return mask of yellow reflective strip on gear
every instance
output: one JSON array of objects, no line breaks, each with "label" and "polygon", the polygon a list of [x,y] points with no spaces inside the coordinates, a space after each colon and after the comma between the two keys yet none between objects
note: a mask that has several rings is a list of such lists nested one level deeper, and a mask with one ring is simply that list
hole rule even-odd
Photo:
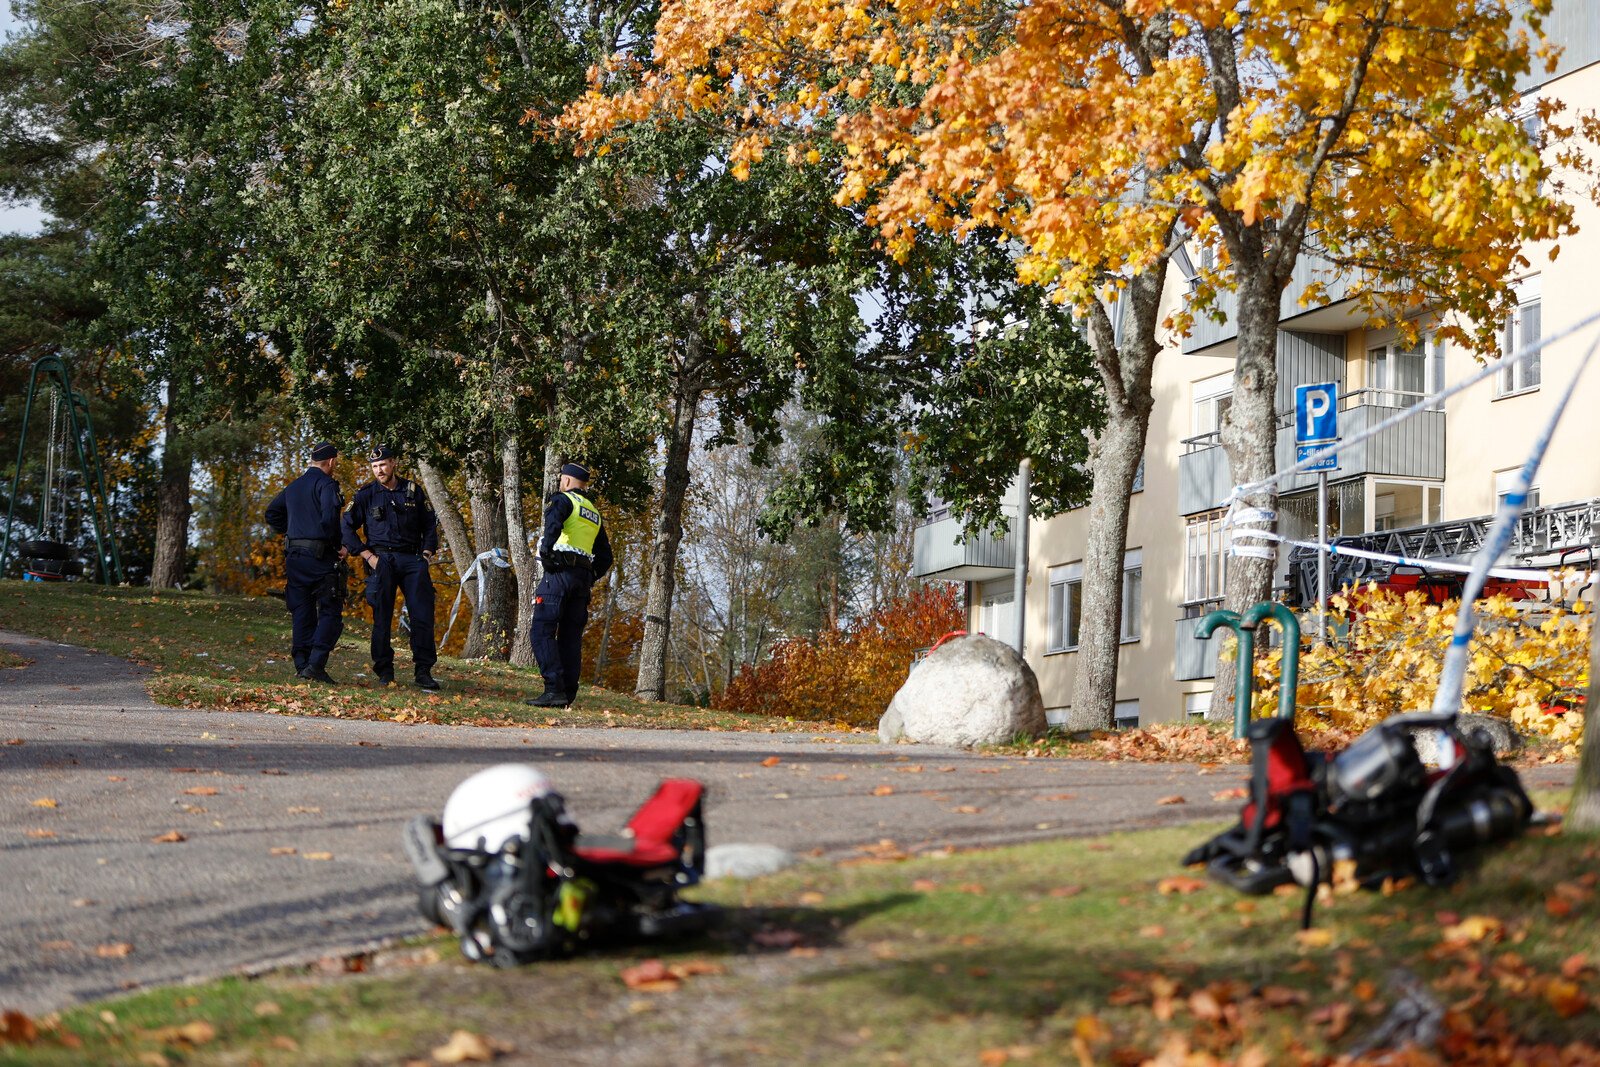
[{"label": "yellow reflective strip on gear", "polygon": [[564,522],[561,533],[554,546],[554,551],[569,551],[578,553],[588,558],[592,558],[595,543],[602,524],[601,517],[592,502],[577,493],[568,491],[564,494],[572,504],[572,511]]}]

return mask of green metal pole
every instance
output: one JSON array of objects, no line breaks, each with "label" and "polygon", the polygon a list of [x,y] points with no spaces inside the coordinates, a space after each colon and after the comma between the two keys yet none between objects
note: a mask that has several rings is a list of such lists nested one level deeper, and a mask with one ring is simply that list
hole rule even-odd
[{"label": "green metal pole", "polygon": [[19,487],[28,429],[40,366],[48,356],[34,362],[30,374],[22,422],[20,430],[17,458],[9,499],[4,542],[0,546],[0,575],[4,574],[4,569],[9,557],[9,551],[17,494]]},{"label": "green metal pole", "polygon": [[1236,679],[1234,737],[1242,738],[1246,737],[1251,710],[1253,683],[1254,627],[1245,625],[1238,613],[1220,609],[1205,616],[1197,628],[1196,637],[1208,641],[1216,629],[1225,626],[1236,634],[1238,667]]},{"label": "green metal pole", "polygon": [[[91,505],[98,516],[103,508],[107,532],[106,540],[110,550],[111,566],[118,584],[125,580],[121,564],[109,498],[105,483],[103,466],[98,455],[98,447],[88,403],[80,394],[73,393],[73,400],[81,409],[87,431],[87,443],[89,458],[99,495],[98,506],[94,500],[93,487],[88,484],[89,472],[85,471],[86,490],[90,491]],[[108,575],[107,584],[112,584]]]},{"label": "green metal pole", "polygon": [[95,505],[89,465],[84,451],[82,428],[78,419],[76,394],[72,391],[69,368],[58,356],[48,357],[56,363],[56,370],[63,387],[73,443],[85,489],[90,499],[92,522],[96,542],[98,567],[103,583],[109,586],[112,582],[111,569],[107,559],[104,534],[98,509]]},{"label": "green metal pole", "polygon": [[1253,628],[1270,618],[1276,621],[1282,630],[1283,638],[1278,716],[1292,720],[1295,716],[1301,632],[1298,620],[1290,608],[1280,603],[1264,602],[1253,606],[1244,615],[1241,625]]}]

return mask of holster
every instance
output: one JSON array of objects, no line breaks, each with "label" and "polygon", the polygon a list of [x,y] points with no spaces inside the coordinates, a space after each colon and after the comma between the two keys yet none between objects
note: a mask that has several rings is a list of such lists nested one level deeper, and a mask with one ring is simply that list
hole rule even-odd
[{"label": "holster", "polygon": [[345,602],[349,573],[349,568],[346,562],[340,560],[319,586],[317,592],[318,599],[335,603],[342,607]]}]

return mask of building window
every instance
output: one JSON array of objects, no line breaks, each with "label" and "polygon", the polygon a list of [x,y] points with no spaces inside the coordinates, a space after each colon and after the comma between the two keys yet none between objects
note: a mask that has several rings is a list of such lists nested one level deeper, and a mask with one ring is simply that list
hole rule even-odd
[{"label": "building window", "polygon": [[1145,457],[1141,455],[1130,492],[1142,492],[1145,486]]},{"label": "building window", "polygon": [[1209,710],[1212,697],[1211,692],[1192,694],[1184,694],[1183,703],[1184,719],[1189,720],[1204,720]]},{"label": "building window", "polygon": [[1196,436],[1216,434],[1231,404],[1233,388],[1233,373],[1230,372],[1193,383],[1192,433]]},{"label": "building window", "polygon": [[1501,346],[1503,358],[1530,348],[1532,353],[1516,363],[1504,367],[1496,379],[1496,395],[1504,396],[1536,389],[1541,385],[1542,376],[1540,344],[1542,337],[1540,280],[1536,277],[1524,281],[1517,289],[1518,307],[1503,325],[1501,332]]},{"label": "building window", "polygon": [[[1081,628],[1083,564],[1079,561],[1051,568],[1047,606],[1049,638],[1047,652],[1071,651],[1079,647]],[[1142,635],[1142,551],[1136,549],[1126,552],[1121,586],[1122,620],[1119,638],[1121,642],[1138,642]]]},{"label": "building window", "polygon": [[1374,531],[1388,531],[1436,523],[1442,520],[1442,486],[1435,484],[1416,484],[1374,481]]},{"label": "building window", "polygon": [[1220,599],[1223,595],[1226,570],[1226,536],[1221,524],[1225,513],[1221,509],[1191,517],[1186,525],[1185,538],[1185,602],[1191,603]]},{"label": "building window", "polygon": [[1122,584],[1121,629],[1120,639],[1123,643],[1140,641],[1142,632],[1142,550],[1128,550],[1125,557]]},{"label": "building window", "polygon": [[[1496,472],[1494,478],[1495,508],[1497,512],[1515,486],[1521,467]],[[1535,485],[1530,487],[1522,510],[1526,512],[1541,507],[1540,487]]]},{"label": "building window", "polygon": [[1051,568],[1049,573],[1048,618],[1049,639],[1047,652],[1057,652],[1074,649],[1078,646],[1082,584],[1082,562],[1077,562]]},{"label": "building window", "polygon": [[1121,700],[1114,703],[1114,718],[1116,728],[1120,730],[1137,728],[1140,724],[1140,700]]}]

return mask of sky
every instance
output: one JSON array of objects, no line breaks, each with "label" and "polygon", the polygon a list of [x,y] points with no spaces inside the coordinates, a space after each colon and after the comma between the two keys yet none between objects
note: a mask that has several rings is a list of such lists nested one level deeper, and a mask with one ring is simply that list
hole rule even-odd
[{"label": "sky", "polygon": [[[41,227],[42,215],[36,206],[29,204],[13,205],[0,201],[0,233],[17,232],[35,232]],[[8,36],[18,25],[12,13],[10,0],[0,0],[0,37]]]}]

